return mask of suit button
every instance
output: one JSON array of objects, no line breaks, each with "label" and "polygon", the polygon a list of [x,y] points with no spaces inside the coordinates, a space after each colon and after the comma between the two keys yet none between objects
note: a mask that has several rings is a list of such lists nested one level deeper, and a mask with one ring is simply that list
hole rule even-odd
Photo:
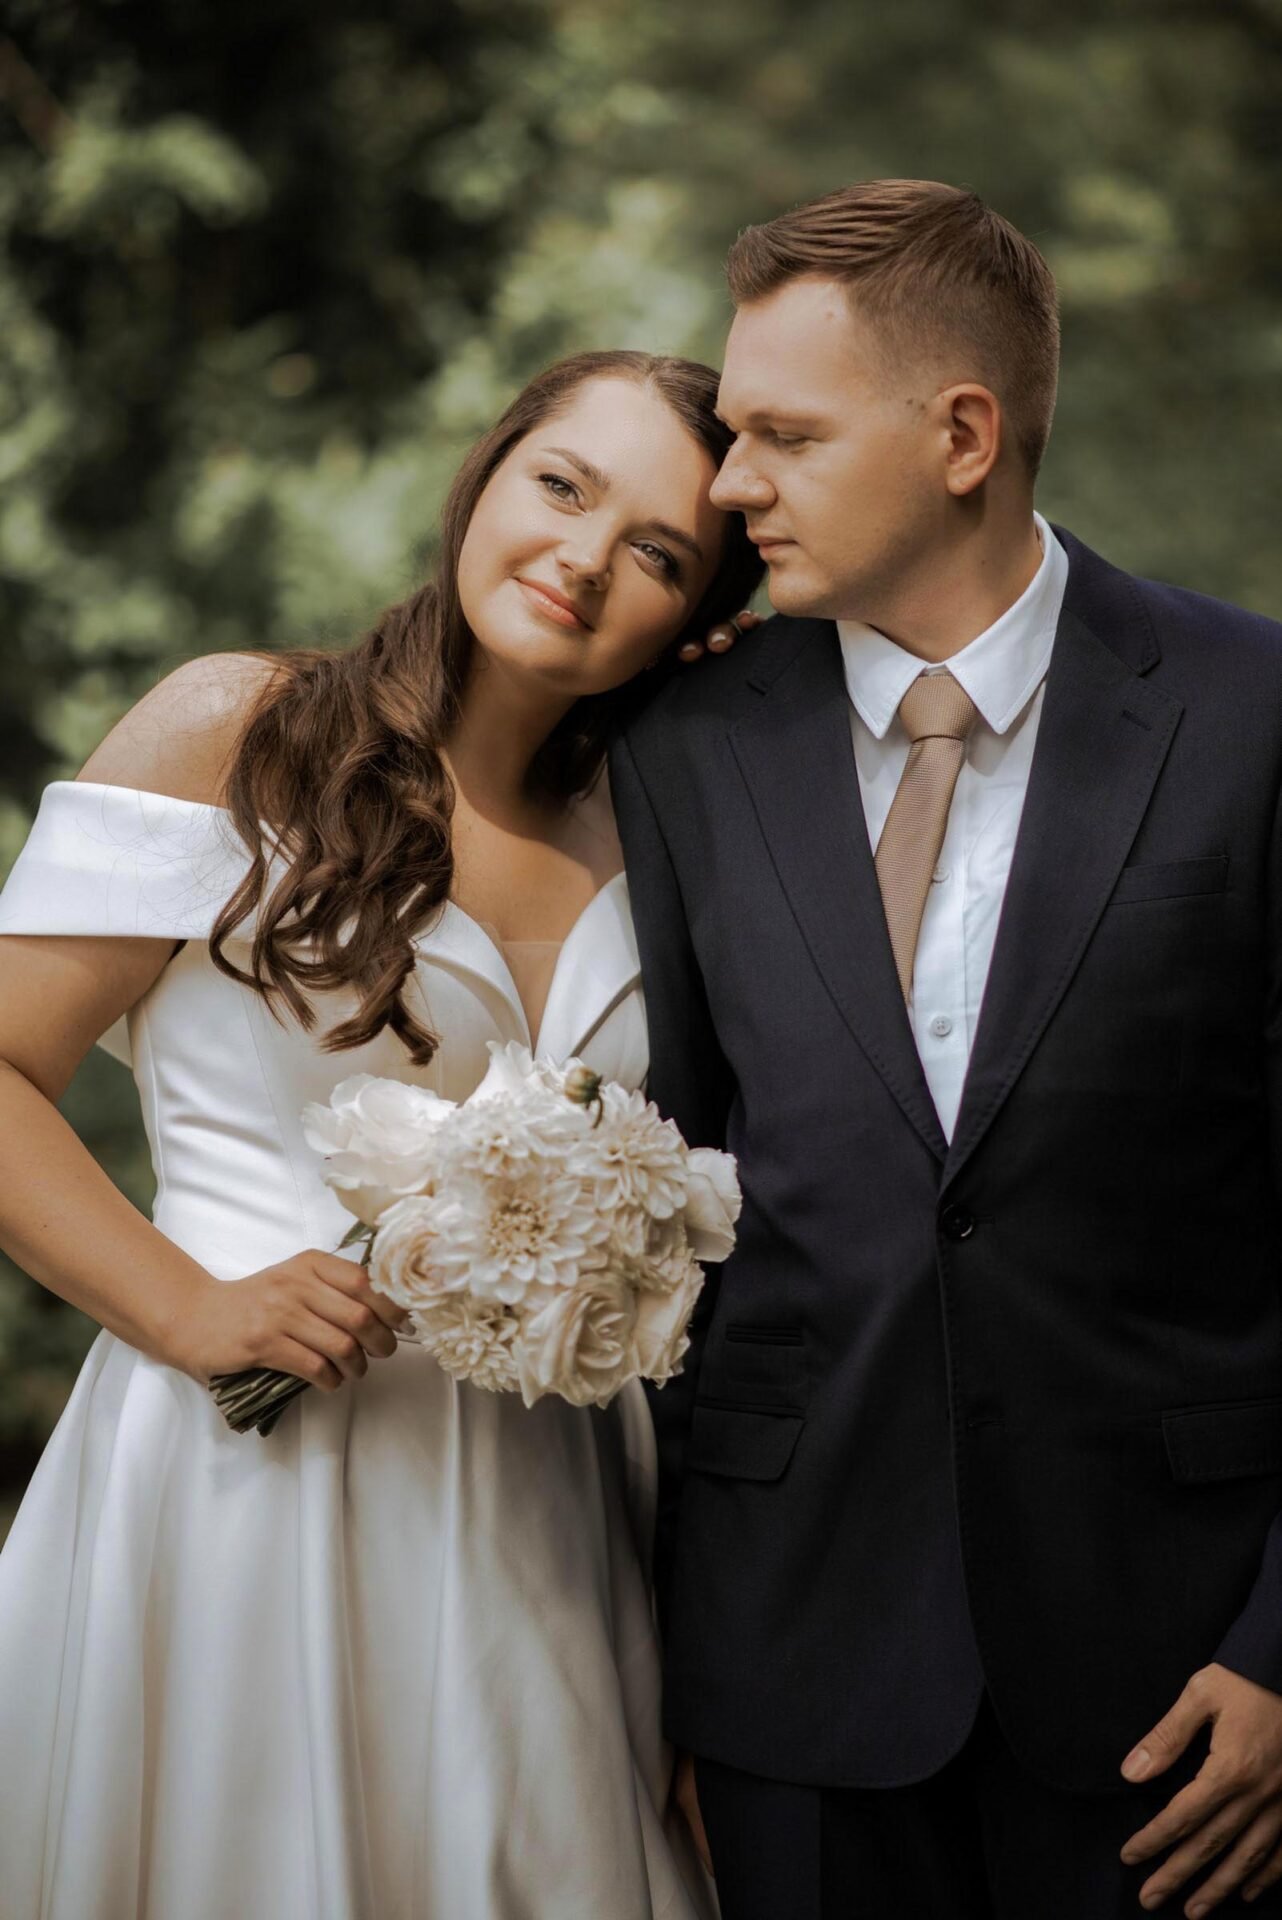
[{"label": "suit button", "polygon": [[974,1232],[977,1224],[973,1215],[965,1207],[955,1204],[949,1204],[940,1214],[940,1226],[945,1236],[954,1241],[962,1241],[970,1237]]}]

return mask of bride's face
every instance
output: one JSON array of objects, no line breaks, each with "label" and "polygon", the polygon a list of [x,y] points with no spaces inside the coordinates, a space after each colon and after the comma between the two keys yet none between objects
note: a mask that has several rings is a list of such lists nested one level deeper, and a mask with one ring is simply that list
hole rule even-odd
[{"label": "bride's face", "polygon": [[459,556],[458,587],[464,617],[476,641],[493,663],[573,699],[620,685],[658,657],[686,626],[719,564],[726,519],[708,499],[717,466],[659,395],[626,379],[600,378],[580,386],[566,406],[520,441],[490,479],[474,510]]}]

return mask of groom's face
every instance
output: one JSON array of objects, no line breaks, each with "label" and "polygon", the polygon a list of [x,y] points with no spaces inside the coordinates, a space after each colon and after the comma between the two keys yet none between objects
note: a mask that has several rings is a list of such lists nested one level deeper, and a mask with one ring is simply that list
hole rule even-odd
[{"label": "groom's face", "polygon": [[806,276],[738,309],[727,345],[717,410],[737,436],[711,492],[717,507],[742,512],[769,568],[769,596],[777,611],[799,615],[871,619],[929,550],[947,503],[943,463],[947,441],[933,404],[940,387],[936,368],[887,353],[875,327],[854,310],[843,286]]}]

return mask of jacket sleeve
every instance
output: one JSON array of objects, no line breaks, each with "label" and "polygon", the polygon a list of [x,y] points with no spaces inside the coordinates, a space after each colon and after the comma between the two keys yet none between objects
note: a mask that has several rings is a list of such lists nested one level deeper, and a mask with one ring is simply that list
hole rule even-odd
[{"label": "jacket sleeve", "polygon": [[[1214,1655],[1215,1661],[1264,1687],[1282,1694],[1282,1515],[1275,1516],[1266,1539],[1260,1570],[1246,1603]],[[1269,909],[1268,956],[1269,976],[1265,1035],[1267,1107],[1275,1204],[1282,1205],[1282,795],[1281,791],[1270,850],[1267,880]]]},{"label": "jacket sleeve", "polygon": [[[611,782],[637,932],[650,1041],[649,1097],[674,1121],[690,1146],[724,1147],[734,1082],[716,1037],[673,863],[656,812],[626,738],[617,741],[611,756]],[[720,1270],[710,1267],[691,1326],[691,1344],[679,1376],[648,1392],[658,1441],[659,1484],[655,1555],[655,1581],[661,1619],[665,1619],[684,1461],[706,1332],[716,1304]]]}]

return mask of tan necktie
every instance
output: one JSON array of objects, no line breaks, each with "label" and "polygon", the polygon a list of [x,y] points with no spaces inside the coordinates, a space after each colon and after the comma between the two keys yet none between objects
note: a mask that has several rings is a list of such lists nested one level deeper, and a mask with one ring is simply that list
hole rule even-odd
[{"label": "tan necktie", "polygon": [[912,744],[876,851],[875,864],[895,961],[905,1001],[911,997],[915,953],[928,892],[944,838],[950,806],[967,739],[979,715],[972,700],[950,673],[922,674],[906,691],[898,711]]}]

